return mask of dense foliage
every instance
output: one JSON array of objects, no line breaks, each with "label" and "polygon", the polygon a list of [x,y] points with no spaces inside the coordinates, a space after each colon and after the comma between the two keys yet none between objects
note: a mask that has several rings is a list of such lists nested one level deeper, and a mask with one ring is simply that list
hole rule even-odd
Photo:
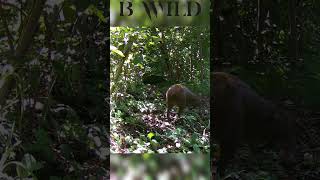
[{"label": "dense foliage", "polygon": [[202,180],[210,180],[210,167],[208,166],[209,162],[209,154],[156,154],[143,154],[125,155],[113,154],[110,158],[111,163],[110,178],[113,179],[133,179],[137,178],[150,179],[178,179],[191,180],[195,179]]},{"label": "dense foliage", "polygon": [[[298,147],[299,151],[297,155],[298,163],[289,171],[278,165],[279,161],[273,162],[273,158],[278,160],[278,154],[273,151],[266,151],[266,148],[260,148],[258,155],[262,155],[261,158],[253,158],[245,148],[237,157],[233,166],[228,169],[229,177],[239,177],[235,179],[276,179],[289,174],[295,176],[299,179],[311,179],[319,176],[320,172],[318,159],[320,130],[319,121],[320,90],[319,31],[319,1],[309,0],[270,1],[260,0],[255,1],[245,0],[215,0],[213,4],[212,21],[213,28],[212,35],[213,45],[211,51],[213,55],[212,63],[214,71],[226,71],[238,76],[252,87],[261,95],[295,115],[297,125]],[[256,159],[261,162],[250,161]]]},{"label": "dense foliage", "polygon": [[24,178],[43,179],[76,179],[94,177],[107,177],[109,160],[108,155],[108,127],[105,121],[106,117],[105,96],[107,91],[106,87],[107,37],[107,18],[106,1],[92,1],[88,0],[76,1],[71,0],[57,1],[31,0],[27,1],[0,1],[1,24],[0,29],[0,72],[1,76],[0,83],[0,177],[7,179]]},{"label": "dense foliage", "polygon": [[[137,153],[152,152],[157,152],[161,153],[170,152],[208,152],[209,148],[209,134],[208,130],[209,116],[209,74],[210,70],[209,61],[209,28],[181,27],[159,28],[136,28],[116,27],[111,29],[111,70],[110,74],[111,84],[111,145],[111,152],[133,152]],[[185,110],[183,117],[178,120],[176,124],[164,117],[166,108],[165,93],[168,88],[175,83],[181,83],[188,87],[197,94],[201,96],[204,103],[197,108]]]}]

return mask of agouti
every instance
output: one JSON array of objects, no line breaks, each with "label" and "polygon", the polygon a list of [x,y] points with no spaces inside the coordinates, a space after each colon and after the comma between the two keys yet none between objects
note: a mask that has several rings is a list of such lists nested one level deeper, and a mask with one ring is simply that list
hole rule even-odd
[{"label": "agouti", "polygon": [[295,133],[295,119],[291,117],[287,112],[282,110],[272,103],[266,100],[260,96],[248,85],[235,76],[222,72],[211,73],[211,78],[213,105],[213,132],[214,140],[217,140],[221,151],[219,172],[223,171],[227,162],[232,159],[234,153],[239,145],[246,142],[251,147],[260,143],[271,143],[279,146],[281,151],[280,156],[281,160],[285,163],[292,162],[296,144]]},{"label": "agouti", "polygon": [[179,110],[178,111],[178,117],[180,116],[183,110],[186,106],[196,106],[201,104],[200,97],[195,94],[190,90],[186,87],[180,84],[174,84],[176,85],[172,85],[167,91],[166,94],[167,114],[167,118],[170,119],[170,118],[169,114],[171,109],[175,106],[178,106]]}]

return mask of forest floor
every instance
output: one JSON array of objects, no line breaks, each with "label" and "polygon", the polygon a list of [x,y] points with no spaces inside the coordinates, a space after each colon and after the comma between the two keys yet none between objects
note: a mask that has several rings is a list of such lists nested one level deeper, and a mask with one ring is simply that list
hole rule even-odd
[{"label": "forest floor", "polygon": [[159,152],[157,153],[176,152],[186,153],[195,152],[209,152],[209,136],[210,138],[209,121],[210,117],[209,112],[209,97],[203,97],[204,106],[200,108],[187,108],[179,119],[177,119],[176,108],[171,114],[171,120],[168,120],[165,114],[166,109],[164,93],[157,89],[151,89],[145,88],[146,93],[140,97],[133,94],[127,95],[125,101],[120,101],[112,111],[111,120],[111,152],[126,153],[132,152],[136,153]]},{"label": "forest floor", "polygon": [[[172,120],[167,119],[165,113],[165,99],[164,94],[158,89],[144,89],[145,93],[139,96],[134,93],[122,96],[124,100],[120,98],[119,102],[111,112],[111,148],[111,152],[124,153],[147,153],[154,152],[158,153],[177,152],[185,153],[198,152],[208,153],[210,148],[209,141],[210,134],[209,123],[210,116],[209,97],[205,97],[205,108],[199,109],[186,109],[181,118],[176,120],[176,108],[171,114]],[[297,108],[293,110],[299,115],[297,122],[298,144],[297,163],[291,170],[285,169],[280,162],[279,153],[267,146],[258,147],[257,151],[251,152],[247,146],[241,147],[235,157],[233,165],[227,168],[225,179],[231,180],[264,179],[293,179],[291,178],[310,180],[320,180],[320,114],[315,112]]]},{"label": "forest floor", "polygon": [[297,161],[295,165],[289,169],[286,169],[280,162],[279,153],[265,147],[261,147],[257,152],[251,152],[247,146],[241,147],[234,159],[232,165],[227,168],[226,176],[222,179],[233,180],[262,179],[286,179],[290,180],[294,179],[303,180],[320,180],[320,114],[315,112],[308,111],[300,109],[296,109],[295,112],[298,112],[299,116],[297,123],[297,133],[298,137],[296,157]]}]

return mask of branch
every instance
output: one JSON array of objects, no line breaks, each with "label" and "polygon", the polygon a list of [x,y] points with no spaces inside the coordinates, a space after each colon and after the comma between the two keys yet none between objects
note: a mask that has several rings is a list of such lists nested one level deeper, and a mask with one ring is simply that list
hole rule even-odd
[{"label": "branch", "polygon": [[[19,57],[26,53],[26,52],[31,45],[31,42],[35,33],[36,28],[45,3],[45,0],[35,0],[30,12],[29,17],[25,18],[25,22],[21,23],[21,26],[23,26],[17,46],[15,54],[15,57],[10,59],[15,69],[17,65],[21,63],[21,59]],[[16,84],[14,78],[10,76],[4,79],[3,78],[4,83],[0,89],[0,106],[1,106],[5,103],[8,98],[8,95],[12,90]]]},{"label": "branch", "polygon": [[32,8],[31,12],[27,18],[23,28],[20,36],[16,50],[15,55],[17,58],[21,57],[27,50],[30,45],[31,40],[32,41],[40,16],[42,12],[43,7],[45,3],[45,0],[36,0]]},{"label": "branch", "polygon": [[[135,39],[136,39],[136,36],[132,36],[128,41],[128,42],[125,47],[124,52],[124,58],[123,56],[118,64],[118,67],[117,67],[114,79],[114,82],[118,82],[119,79],[122,72],[124,63],[128,57],[131,50],[131,48]],[[116,83],[112,85],[110,89],[110,93],[111,95],[114,91],[117,85]]]}]

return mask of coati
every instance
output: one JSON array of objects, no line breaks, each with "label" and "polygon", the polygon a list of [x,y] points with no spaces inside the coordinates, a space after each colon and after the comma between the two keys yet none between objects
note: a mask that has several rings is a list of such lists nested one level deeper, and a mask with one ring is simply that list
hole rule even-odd
[{"label": "coati", "polygon": [[166,95],[166,100],[167,108],[166,115],[167,113],[167,118],[170,119],[169,113],[171,109],[175,106],[178,106],[178,117],[180,116],[183,110],[186,106],[194,106],[199,105],[201,104],[200,97],[195,94],[190,90],[186,87],[180,84],[177,84],[173,85],[167,90]]},{"label": "coati", "polygon": [[211,89],[213,101],[213,129],[213,137],[218,142],[221,151],[220,164],[218,167],[218,171],[223,172],[227,162],[232,159],[234,153],[239,145],[246,143],[251,147],[260,143],[269,142],[279,146],[281,150],[280,157],[283,163],[292,162],[295,149],[295,145],[296,141],[295,136],[295,121],[289,114],[284,111],[279,109],[276,105],[258,95],[251,87],[233,75],[222,72],[213,72],[211,75],[211,85],[213,86]]}]

